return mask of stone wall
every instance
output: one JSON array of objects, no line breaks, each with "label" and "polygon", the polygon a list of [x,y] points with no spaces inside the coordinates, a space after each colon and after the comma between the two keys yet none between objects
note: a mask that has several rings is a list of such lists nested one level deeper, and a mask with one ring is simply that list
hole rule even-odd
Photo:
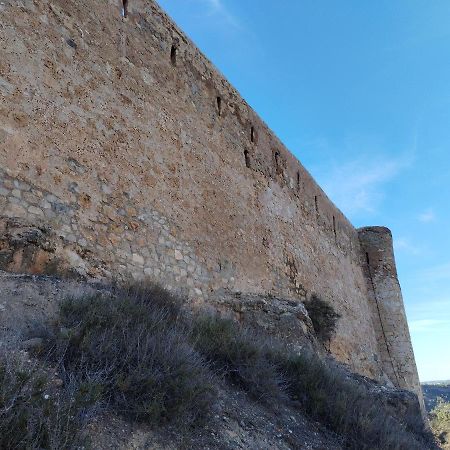
[{"label": "stone wall", "polygon": [[358,230],[363,253],[365,253],[366,263],[365,268],[369,286],[368,292],[369,296],[369,301],[373,309],[374,325],[384,372],[397,387],[417,392],[421,392],[406,316],[400,287],[397,275],[391,231],[383,227],[366,227]]},{"label": "stone wall", "polygon": [[[379,332],[375,328],[364,255],[357,232],[292,154],[288,151],[234,89],[153,1],[130,0],[126,18],[121,15],[122,2],[114,0],[4,0],[0,5],[0,160],[3,266],[10,270],[51,271],[59,268],[93,277],[129,276],[155,279],[170,289],[184,292],[193,304],[229,303],[235,298],[255,298],[300,304],[315,294],[331,302],[342,317],[329,351],[357,372],[381,380],[385,375]],[[24,255],[27,239],[35,233],[41,237],[27,261]],[[17,245],[6,244],[10,236],[24,236]]]}]

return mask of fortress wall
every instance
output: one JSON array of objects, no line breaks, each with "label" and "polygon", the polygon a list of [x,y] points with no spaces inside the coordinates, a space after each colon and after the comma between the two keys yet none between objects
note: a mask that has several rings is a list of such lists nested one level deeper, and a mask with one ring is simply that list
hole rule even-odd
[{"label": "fortress wall", "polygon": [[400,286],[398,281],[391,232],[385,227],[367,227],[358,230],[363,252],[365,253],[367,263],[366,267],[369,286],[369,298],[373,308],[374,324],[384,371],[392,382],[398,387],[416,392],[421,392],[415,360],[412,348]]},{"label": "fortress wall", "polygon": [[0,228],[5,236],[20,236],[23,242],[25,222],[38,227],[42,244],[34,243],[31,258],[24,249],[4,249],[0,265],[13,270],[45,271],[73,266],[80,273],[95,277],[116,275],[154,278],[170,289],[182,290],[195,305],[214,302],[218,297],[244,293],[302,301],[314,293],[331,302],[342,317],[329,350],[359,373],[380,379],[383,375],[377,332],[374,327],[358,234],[306,171],[231,86],[153,1],[130,0],[127,19],[120,16],[120,0],[3,1],[0,28],[0,213],[3,217]]}]

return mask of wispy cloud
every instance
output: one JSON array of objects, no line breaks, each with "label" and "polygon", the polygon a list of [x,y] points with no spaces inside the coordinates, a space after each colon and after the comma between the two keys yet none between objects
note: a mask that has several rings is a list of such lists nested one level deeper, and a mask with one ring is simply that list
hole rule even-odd
[{"label": "wispy cloud", "polygon": [[294,147],[299,147],[309,154],[310,164],[303,155],[302,160],[306,162],[314,177],[332,200],[351,220],[356,220],[363,215],[374,214],[378,212],[385,197],[388,184],[408,169],[412,167],[415,161],[419,144],[419,138],[417,130],[413,129],[410,140],[402,149],[395,149],[381,140],[376,136],[350,135],[344,138],[339,142],[332,142],[325,137],[318,136],[306,141],[294,141]]},{"label": "wispy cloud", "polygon": [[445,318],[446,320],[450,320],[450,297],[440,297],[434,298],[430,296],[424,295],[425,299],[421,302],[417,302],[413,304],[408,306],[408,311],[414,318],[414,319],[418,317],[423,318],[425,317],[428,318],[439,317],[440,319]]},{"label": "wispy cloud", "polygon": [[352,216],[361,212],[372,213],[376,211],[384,197],[384,185],[388,182],[393,179],[404,169],[409,166],[411,162],[410,158],[405,157],[393,158],[379,156],[375,158],[369,155],[363,155],[352,161],[333,167],[326,175],[324,174],[320,177],[325,190],[330,197],[347,215]]},{"label": "wispy cloud", "polygon": [[237,32],[246,31],[237,16],[231,10],[227,4],[227,0],[159,0],[160,5],[170,14],[176,19],[182,18],[186,27],[186,22],[197,29],[201,28],[217,30],[232,32]]},{"label": "wispy cloud", "polygon": [[237,18],[231,13],[222,0],[199,0],[204,4],[206,8],[206,15],[212,17],[210,16],[214,16],[219,18],[230,26],[237,29],[242,28]]},{"label": "wispy cloud", "polygon": [[409,328],[412,333],[419,332],[424,332],[435,331],[439,328],[446,328],[450,326],[450,320],[428,319],[420,319],[418,320],[413,320],[409,322]]},{"label": "wispy cloud", "polygon": [[394,248],[396,253],[401,252],[407,253],[416,256],[421,254],[422,253],[422,249],[418,246],[412,243],[411,240],[405,237],[398,237],[394,239]]},{"label": "wispy cloud", "polygon": [[419,215],[419,221],[423,222],[424,223],[430,223],[435,221],[436,220],[436,216],[433,210],[431,208],[429,209],[428,209]]}]

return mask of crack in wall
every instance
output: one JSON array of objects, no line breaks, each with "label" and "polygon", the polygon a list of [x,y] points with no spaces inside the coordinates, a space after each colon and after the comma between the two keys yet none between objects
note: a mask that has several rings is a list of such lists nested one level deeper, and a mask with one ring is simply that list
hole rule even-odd
[{"label": "crack in wall", "polygon": [[379,320],[380,325],[383,336],[383,341],[385,345],[386,349],[392,368],[393,373],[396,378],[397,387],[400,387],[400,380],[394,365],[393,359],[390,348],[389,342],[387,338],[383,321],[382,317],[378,298],[370,264],[368,253],[366,253],[368,274],[369,274],[369,278],[373,292]]}]

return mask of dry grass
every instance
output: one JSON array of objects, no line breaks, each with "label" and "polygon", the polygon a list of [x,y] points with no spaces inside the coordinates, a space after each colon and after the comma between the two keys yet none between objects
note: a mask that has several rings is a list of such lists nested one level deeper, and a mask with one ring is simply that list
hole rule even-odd
[{"label": "dry grass", "polygon": [[[0,355],[0,449],[74,449],[84,444],[82,431],[92,415],[101,410],[115,412],[132,421],[141,421],[156,426],[169,421],[181,427],[200,424],[207,419],[216,401],[217,374],[221,374],[230,383],[267,405],[275,407],[289,402],[344,438],[347,448],[362,450],[421,450],[433,447],[425,432],[417,410],[399,412],[365,382],[349,374],[344,368],[313,353],[296,354],[284,345],[232,321],[215,316],[181,314],[180,300],[156,286],[141,285],[130,287],[115,287],[100,293],[65,299],[61,304],[58,320],[46,338],[46,351],[40,354],[41,362],[31,362],[12,353]],[[53,383],[56,370],[60,379],[58,386]]]},{"label": "dry grass", "polygon": [[281,360],[289,385],[290,397],[299,402],[300,406],[314,418],[345,438],[347,448],[358,450],[390,449],[395,450],[422,450],[434,447],[431,437],[426,433],[418,406],[406,411],[397,411],[394,405],[390,406],[391,400],[386,398],[382,392],[377,393],[370,389],[370,384],[350,375],[345,369],[331,361],[323,360],[311,353],[296,355],[285,353],[278,353],[276,359]]},{"label": "dry grass", "polygon": [[437,439],[441,445],[443,449],[450,449],[450,403],[444,401],[440,398],[436,406],[430,414],[430,421],[432,429]]},{"label": "dry grass", "polygon": [[234,383],[242,387],[252,395],[273,404],[287,398],[297,403],[298,407],[322,424],[344,437],[347,448],[358,450],[423,450],[427,448],[433,448],[433,444],[425,432],[418,407],[409,414],[397,415],[394,408],[389,407],[382,395],[377,396],[363,381],[353,377],[342,367],[330,361],[322,359],[313,353],[295,354],[283,345],[242,327],[233,321],[216,317],[199,317],[194,328],[194,345],[214,365],[223,369],[226,376]]},{"label": "dry grass", "polygon": [[110,408],[129,419],[155,424],[177,419],[186,424],[206,418],[215,398],[214,375],[203,358],[189,343],[188,330],[180,317],[179,301],[167,292],[155,286],[139,286],[141,287],[114,288],[110,295],[96,294],[77,299],[66,299],[61,306],[57,335],[52,348],[64,378],[73,376],[97,390],[103,402]]},{"label": "dry grass", "polygon": [[82,431],[94,411],[94,403],[87,399],[87,395],[81,386],[73,382],[68,383],[62,389],[58,389],[53,386],[54,380],[46,367],[37,361],[29,360],[24,354],[11,352],[6,353],[2,352],[0,356],[0,449],[6,449],[27,450],[32,449],[69,450],[79,448],[87,443]]},{"label": "dry grass", "polygon": [[275,343],[269,339],[250,330],[238,327],[232,320],[211,316],[200,316],[195,319],[191,338],[194,346],[209,361],[210,365],[223,374],[233,384],[242,388],[254,398],[267,404],[273,405],[286,399],[285,390],[285,381],[280,368],[271,357]]}]

